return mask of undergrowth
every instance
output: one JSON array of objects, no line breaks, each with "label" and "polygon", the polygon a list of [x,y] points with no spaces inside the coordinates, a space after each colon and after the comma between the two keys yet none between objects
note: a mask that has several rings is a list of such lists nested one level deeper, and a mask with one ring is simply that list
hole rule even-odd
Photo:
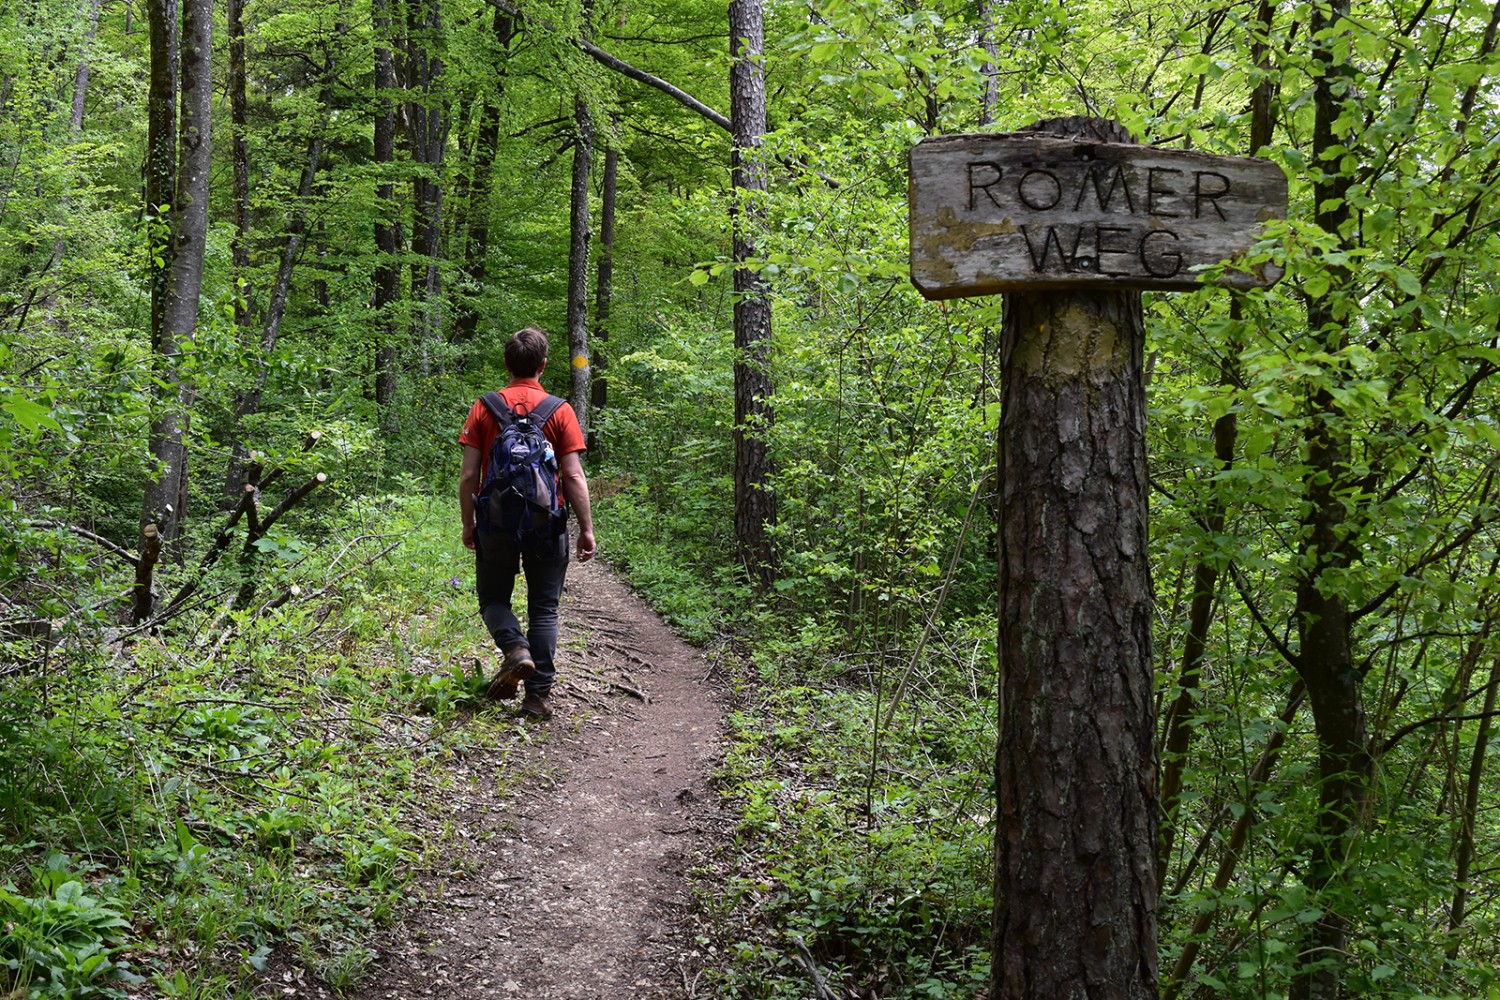
[{"label": "undergrowth", "polygon": [[[379,538],[355,524],[305,537],[297,557],[269,574],[295,598],[274,610],[176,622],[156,634],[126,634],[103,618],[67,622],[44,670],[13,671],[0,685],[0,980],[0,997],[121,996],[144,989],[166,997],[249,997],[267,969],[300,966],[336,992],[353,984],[375,957],[374,934],[399,916],[423,873],[447,871],[443,802],[455,759],[483,746],[507,743],[514,725],[495,711],[475,711],[491,649],[470,603],[467,566],[446,500],[408,497],[381,500]],[[328,581],[382,550],[386,553],[332,587]]]},{"label": "undergrowth", "polygon": [[730,844],[699,873],[699,899],[707,925],[698,943],[710,996],[761,998],[831,995],[891,998],[975,997],[987,980],[993,831],[993,621],[943,623],[941,654],[921,657],[887,726],[891,700],[907,670],[917,637],[900,630],[878,644],[849,635],[842,622],[807,618],[793,623],[776,609],[754,610],[744,583],[723,584],[733,569],[703,565],[714,543],[694,536],[692,518],[678,518],[665,532],[647,504],[627,491],[603,498],[599,520],[608,526],[608,556],[639,591],[700,642],[699,624],[714,623],[718,639],[745,655],[724,658],[737,699],[719,784],[736,820]]}]

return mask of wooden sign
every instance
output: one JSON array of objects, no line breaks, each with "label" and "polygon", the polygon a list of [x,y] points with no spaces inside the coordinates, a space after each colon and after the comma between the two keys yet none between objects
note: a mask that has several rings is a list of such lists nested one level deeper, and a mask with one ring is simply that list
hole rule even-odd
[{"label": "wooden sign", "polygon": [[[1079,140],[1028,133],[994,133],[924,139],[910,153],[909,203],[911,275],[915,286],[929,300],[1033,289],[1189,289],[1201,285],[1200,267],[1237,259],[1259,239],[1264,221],[1286,218],[1287,180],[1281,169],[1269,161],[1119,143]],[[1241,288],[1270,285],[1281,276],[1282,268],[1263,262],[1246,269],[1228,269],[1218,283]]]}]

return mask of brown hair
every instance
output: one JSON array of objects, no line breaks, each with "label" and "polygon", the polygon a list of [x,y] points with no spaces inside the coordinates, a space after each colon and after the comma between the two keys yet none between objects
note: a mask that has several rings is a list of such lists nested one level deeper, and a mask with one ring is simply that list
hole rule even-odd
[{"label": "brown hair", "polygon": [[527,327],[515,333],[505,345],[504,358],[506,367],[513,376],[521,378],[535,377],[542,369],[547,359],[548,349],[548,335],[537,327]]}]

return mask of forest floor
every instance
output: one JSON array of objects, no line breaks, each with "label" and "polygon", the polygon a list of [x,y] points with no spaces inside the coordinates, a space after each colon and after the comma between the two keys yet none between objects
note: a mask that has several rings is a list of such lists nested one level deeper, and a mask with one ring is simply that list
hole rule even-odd
[{"label": "forest floor", "polygon": [[[622,584],[604,564],[574,562],[569,571],[563,601],[553,719],[516,728],[516,743],[470,756],[458,763],[451,810],[453,855],[443,859],[444,879],[422,886],[424,902],[378,946],[380,956],[346,997],[368,1000],[433,996],[451,1000],[516,997],[568,1000],[693,997],[700,968],[689,871],[713,848],[721,825],[710,780],[722,747],[723,699],[715,669]],[[519,701],[480,709],[514,713]],[[525,768],[519,783],[501,770]]]}]

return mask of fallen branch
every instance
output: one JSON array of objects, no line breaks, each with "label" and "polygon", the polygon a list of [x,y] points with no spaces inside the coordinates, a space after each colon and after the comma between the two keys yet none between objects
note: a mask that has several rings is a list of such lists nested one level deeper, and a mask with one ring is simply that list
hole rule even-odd
[{"label": "fallen branch", "polygon": [[800,936],[793,935],[791,938],[798,951],[791,957],[807,971],[813,982],[820,1000],[839,1000],[838,995],[830,988],[817,968],[813,957]]},{"label": "fallen branch", "polygon": [[27,523],[33,528],[69,531],[85,539],[93,542],[132,565],[138,565],[139,557],[105,538],[83,527],[63,522],[44,520],[35,520]]},{"label": "fallen branch", "polygon": [[316,590],[302,597],[299,587],[295,584],[291,585],[279,596],[261,608],[258,614],[262,616],[286,604],[294,597],[309,601],[325,595],[338,583],[353,573],[369,565],[388,554],[404,542],[405,538],[397,540],[359,564],[350,567]]}]

